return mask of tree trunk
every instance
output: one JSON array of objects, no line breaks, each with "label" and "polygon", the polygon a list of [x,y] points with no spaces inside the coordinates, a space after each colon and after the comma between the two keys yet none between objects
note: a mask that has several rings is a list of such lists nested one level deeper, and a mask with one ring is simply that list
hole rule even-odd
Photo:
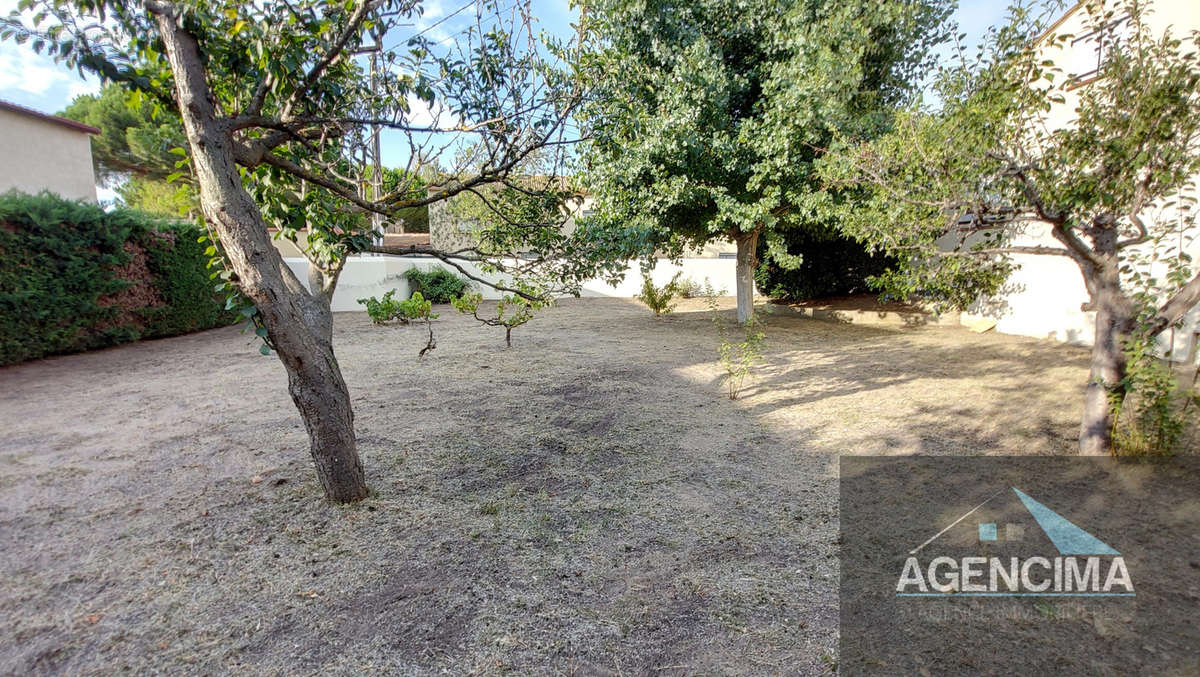
[{"label": "tree trunk", "polygon": [[1080,454],[1092,456],[1112,455],[1113,451],[1114,407],[1124,400],[1127,363],[1125,343],[1133,327],[1133,305],[1121,288],[1118,252],[1118,231],[1115,219],[1103,216],[1095,219],[1086,232],[1091,236],[1095,261],[1079,261],[1093,309],[1096,313],[1089,379],[1086,389],[1084,410],[1080,428]]},{"label": "tree trunk", "polygon": [[511,335],[512,327],[506,327],[506,347],[511,348]]},{"label": "tree trunk", "polygon": [[310,261],[307,269],[308,285],[309,293],[320,307],[322,314],[328,318],[328,332],[327,341],[332,342],[332,325],[331,304],[340,274],[340,266],[332,270],[326,271],[316,264]]},{"label": "tree trunk", "polygon": [[1096,310],[1094,342],[1091,353],[1091,363],[1080,430],[1080,455],[1109,455],[1113,453],[1112,433],[1114,428],[1113,407],[1124,399],[1127,364],[1124,343],[1132,327],[1132,314],[1131,305],[1118,288],[1114,288],[1101,282],[1093,296],[1092,304]]},{"label": "tree trunk", "polygon": [[760,229],[756,229],[749,232],[738,233],[734,238],[737,247],[736,260],[736,285],[737,307],[737,320],[739,324],[744,324],[751,320],[754,310],[754,275],[757,264],[757,245]]},{"label": "tree trunk", "polygon": [[202,211],[218,236],[241,290],[257,307],[270,340],[288,374],[289,392],[307,428],[313,460],[328,500],[348,503],[369,495],[357,451],[349,393],[332,350],[332,315],[309,295],[272,244],[259,209],[242,185],[235,159],[236,151],[231,129],[216,114],[198,44],[175,17],[148,7],[155,17],[176,82],[177,101],[189,143],[193,167],[198,177]]}]

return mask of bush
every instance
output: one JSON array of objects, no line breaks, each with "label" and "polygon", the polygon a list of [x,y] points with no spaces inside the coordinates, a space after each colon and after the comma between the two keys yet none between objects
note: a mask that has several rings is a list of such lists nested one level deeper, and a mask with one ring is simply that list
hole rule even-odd
[{"label": "bush", "polygon": [[677,304],[672,301],[681,290],[679,281],[683,272],[677,272],[666,285],[660,288],[655,286],[651,276],[647,273],[643,273],[643,281],[640,293],[635,296],[652,310],[655,316],[671,313]]},{"label": "bush", "polygon": [[170,336],[232,323],[237,317],[224,310],[223,300],[213,292],[203,246],[196,242],[203,231],[191,224],[171,224],[132,210],[105,211],[98,206],[65,200],[47,193],[32,196],[11,192],[0,196],[0,353],[0,365],[56,354],[86,350],[139,339]]},{"label": "bush", "polygon": [[868,292],[870,288],[868,278],[881,275],[896,262],[883,254],[871,255],[860,242],[826,231],[807,229],[787,233],[787,253],[803,257],[800,266],[791,270],[785,269],[765,257],[765,243],[760,246],[759,257],[763,262],[755,272],[756,285],[761,292],[774,299],[801,301],[815,298]]},{"label": "bush", "polygon": [[400,302],[393,298],[396,290],[392,289],[386,292],[381,300],[374,297],[356,299],[358,303],[364,305],[369,316],[375,325],[383,325],[400,316]]},{"label": "bush", "polygon": [[450,303],[452,299],[462,295],[468,285],[467,281],[454,275],[445,269],[437,268],[427,272],[414,267],[407,270],[405,276],[409,283],[413,293],[420,292],[430,303]]},{"label": "bush", "polygon": [[677,288],[680,295],[684,298],[703,298],[707,296],[724,296],[728,293],[726,288],[713,289],[709,278],[705,277],[703,282],[690,277],[684,277],[677,284]]},{"label": "bush", "polygon": [[403,325],[415,320],[430,320],[439,318],[439,314],[431,312],[431,302],[423,297],[420,291],[414,292],[410,298],[399,302],[393,298],[396,290],[392,289],[386,292],[381,300],[374,297],[356,299],[358,303],[364,305],[368,314],[375,324],[383,324],[398,319]]}]

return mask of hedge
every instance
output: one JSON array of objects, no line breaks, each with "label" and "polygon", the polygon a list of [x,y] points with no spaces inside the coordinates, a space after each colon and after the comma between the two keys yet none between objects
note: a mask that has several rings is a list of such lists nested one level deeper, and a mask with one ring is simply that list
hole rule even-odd
[{"label": "hedge", "polygon": [[132,210],[105,211],[97,205],[69,201],[48,193],[33,196],[12,192],[0,196],[0,364],[9,364],[53,354],[82,351],[145,338],[165,337],[229,324],[236,320],[213,290],[206,265],[205,246],[197,242],[202,230],[194,224],[170,223]]},{"label": "hedge", "polygon": [[774,299],[800,301],[823,297],[864,293],[870,290],[868,278],[881,275],[895,264],[895,260],[882,254],[871,255],[860,242],[817,228],[789,231],[786,236],[788,253],[802,256],[800,267],[790,270],[784,269],[773,262],[765,259],[765,244],[760,246],[759,258],[764,261],[755,272],[756,285],[761,292]]}]

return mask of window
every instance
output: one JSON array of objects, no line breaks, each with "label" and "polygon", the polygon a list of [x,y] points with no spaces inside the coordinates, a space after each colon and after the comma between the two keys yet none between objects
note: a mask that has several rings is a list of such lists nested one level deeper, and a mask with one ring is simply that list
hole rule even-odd
[{"label": "window", "polygon": [[1066,70],[1071,80],[1077,83],[1095,78],[1104,61],[1107,52],[1114,48],[1114,42],[1121,45],[1127,41],[1131,27],[1128,16],[1116,20],[1107,26],[1076,38],[1070,44],[1071,50]]}]

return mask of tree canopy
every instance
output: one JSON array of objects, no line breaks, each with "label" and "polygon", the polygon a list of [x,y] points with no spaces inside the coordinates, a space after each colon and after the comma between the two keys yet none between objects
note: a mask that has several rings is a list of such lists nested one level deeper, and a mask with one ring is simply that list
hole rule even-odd
[{"label": "tree canopy", "polygon": [[915,294],[961,306],[995,289],[1023,257],[1060,256],[1077,264],[1090,299],[1085,309],[1096,313],[1092,368],[1080,441],[1083,453],[1109,453],[1114,420],[1134,376],[1128,373],[1126,351],[1153,339],[1200,300],[1200,276],[1195,276],[1185,245],[1194,235],[1195,178],[1200,171],[1200,68],[1195,35],[1183,38],[1153,27],[1150,11],[1134,0],[1088,1],[1081,10],[1086,32],[1093,33],[1105,58],[1086,80],[1068,70],[1068,48],[1076,36],[1062,31],[1044,34],[1062,6],[1043,13],[1038,5],[1018,2],[1010,10],[1010,22],[990,33],[976,56],[961,56],[942,66],[933,83],[934,96],[899,115],[891,133],[828,157],[824,172],[833,184],[872,187],[841,219],[846,231],[903,260],[903,266],[882,281],[897,295]]},{"label": "tree canopy", "polygon": [[768,256],[790,263],[779,234],[786,229],[826,220],[830,194],[821,191],[812,164],[836,132],[869,136],[887,127],[889,110],[907,101],[931,47],[941,41],[952,2],[940,0],[888,0],[881,2],[827,2],[816,0],[770,0],[752,5],[732,0],[603,0],[588,4],[583,18],[589,41],[581,69],[594,88],[581,114],[590,140],[585,157],[586,179],[597,200],[597,222],[591,227],[603,238],[620,231],[633,254],[650,257],[656,249],[674,256],[717,237],[739,243],[739,310],[744,314],[758,233],[766,235]]}]

